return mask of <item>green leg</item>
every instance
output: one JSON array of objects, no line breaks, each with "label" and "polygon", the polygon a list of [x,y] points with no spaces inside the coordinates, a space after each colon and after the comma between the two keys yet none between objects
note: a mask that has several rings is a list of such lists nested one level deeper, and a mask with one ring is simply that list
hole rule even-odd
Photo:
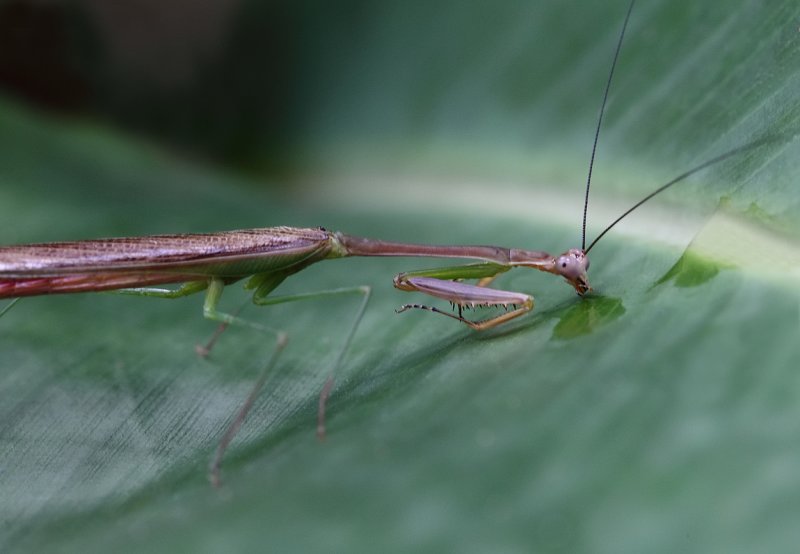
[{"label": "green leg", "polygon": [[352,340],[365,311],[372,289],[368,286],[356,286],[309,293],[303,293],[289,296],[273,297],[254,296],[254,302],[258,305],[262,306],[304,300],[315,300],[331,296],[354,294],[361,294],[363,298],[350,329],[330,371],[319,397],[318,410],[317,437],[323,441],[326,435],[325,420],[326,404],[334,383],[336,372],[340,366]]},{"label": "green leg", "polygon": [[[163,298],[178,298],[197,293],[207,288],[208,283],[204,281],[197,282],[188,282],[176,289],[154,288],[131,288],[108,291],[109,293],[139,296]],[[15,298],[0,310],[0,317],[10,310],[21,298]]]},{"label": "green leg", "polygon": [[[225,284],[219,279],[212,279],[209,284],[204,307],[204,317],[228,325],[243,326],[276,335],[276,345],[272,355],[259,376],[245,401],[226,430],[209,465],[209,477],[212,485],[217,486],[221,483],[220,474],[221,463],[226,450],[241,426],[272,370],[280,353],[286,346],[289,337],[284,331],[263,326],[243,319],[234,314],[230,314],[218,311],[217,307]],[[354,287],[276,297],[268,297],[269,292],[275,288],[276,283],[270,283],[255,290],[253,301],[256,305],[263,306],[305,300],[315,300],[327,297],[348,294],[361,294],[363,298],[353,322],[320,396],[320,408],[317,432],[319,437],[324,437],[324,417],[325,403],[332,387],[335,372],[341,363],[365,310],[371,291],[369,287]]]},{"label": "green leg", "polygon": [[395,279],[419,277],[427,277],[436,278],[442,280],[454,280],[475,279],[482,280],[488,278],[495,278],[500,274],[510,270],[511,266],[504,265],[488,262],[477,263],[462,265],[450,266],[405,272],[398,275]]},{"label": "green leg", "polygon": [[108,291],[108,293],[138,296],[161,298],[179,298],[191,295],[208,289],[208,281],[194,281],[185,283],[176,289],[156,288],[130,288]]},{"label": "green leg", "polygon": [[[267,295],[284,281],[292,273],[284,271],[272,271],[251,276],[249,280],[245,283],[245,290],[255,290],[254,294],[265,296]],[[203,357],[208,357],[212,349],[229,324],[225,322],[220,322],[213,334],[203,345],[199,344],[195,347],[197,354]],[[237,318],[242,311],[250,303],[246,301],[230,315]]]},{"label": "green leg", "polygon": [[[195,344],[195,352],[201,357],[206,358],[210,355],[211,351],[221,336],[227,328],[228,324],[223,322],[219,324],[209,339],[203,344]],[[237,317],[250,302],[249,299],[240,305],[231,315]]]},{"label": "green leg", "polygon": [[[208,281],[198,281],[196,282],[188,282],[175,289],[158,288],[146,287],[121,289],[107,292],[118,294],[148,297],[173,299],[185,297],[202,291],[208,288]],[[226,324],[221,324],[218,330],[206,345],[195,344],[195,350],[199,356],[206,357],[210,351],[210,348],[225,328]]]},{"label": "green leg", "polygon": [[14,298],[5,306],[1,309],[0,310],[0,318],[12,308],[20,299],[21,298]]},{"label": "green leg", "polygon": [[[188,282],[176,289],[156,288],[149,287],[141,288],[133,288],[121,289],[109,292],[117,294],[161,298],[179,298],[191,295],[202,291],[208,289],[209,285],[208,281],[198,281],[196,282]],[[195,347],[196,353],[202,357],[207,357],[210,353],[211,349],[228,325],[227,323],[220,323],[217,329],[209,340],[204,345],[198,344]],[[235,317],[244,307],[246,303],[234,312]]]}]

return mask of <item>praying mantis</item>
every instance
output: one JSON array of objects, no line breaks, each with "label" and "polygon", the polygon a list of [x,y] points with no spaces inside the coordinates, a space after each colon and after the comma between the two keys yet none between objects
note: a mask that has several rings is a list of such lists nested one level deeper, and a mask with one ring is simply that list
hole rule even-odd
[{"label": "praying mantis", "polygon": [[[531,295],[489,287],[496,277],[515,268],[531,268],[562,277],[581,297],[592,290],[588,280],[589,252],[612,227],[651,198],[701,170],[773,140],[762,139],[731,149],[689,170],[650,193],[609,225],[586,247],[586,226],[592,170],[606,103],[616,64],[635,0],[631,1],[619,36],[600,110],[589,167],[584,205],[581,248],[571,248],[558,255],[536,250],[490,246],[423,245],[363,238],[321,228],[272,227],[205,234],[183,234],[46,243],[0,247],[0,298],[14,299],[0,311],[0,318],[22,297],[51,294],[110,291],[122,294],[174,299],[204,292],[203,316],[224,326],[247,327],[274,335],[274,348],[255,384],[222,437],[208,468],[211,483],[219,485],[223,457],[287,343],[286,333],[218,309],[224,287],[245,279],[245,288],[252,291],[252,302],[260,306],[346,295],[360,298],[359,306],[320,394],[317,434],[325,435],[325,405],[333,387],[335,372],[342,362],[366,309],[372,289],[365,285],[283,296],[272,296],[273,291],[286,279],[319,261],[349,257],[432,257],[474,261],[468,264],[400,273],[394,277],[394,286],[401,291],[416,292],[452,303],[453,311],[416,303],[405,304],[396,311],[425,310],[453,319],[477,331],[498,327],[533,310],[535,301]],[[480,321],[465,317],[463,309],[476,307],[500,308],[503,312]],[[198,351],[207,356],[219,334]],[[178,288],[161,288],[174,283]]]}]

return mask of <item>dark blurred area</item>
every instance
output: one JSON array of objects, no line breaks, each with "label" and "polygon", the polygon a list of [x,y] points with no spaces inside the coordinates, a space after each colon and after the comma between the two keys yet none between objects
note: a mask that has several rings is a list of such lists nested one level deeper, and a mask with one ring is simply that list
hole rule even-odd
[{"label": "dark blurred area", "polygon": [[[283,188],[305,179],[328,183],[336,176],[365,176],[375,188],[389,175],[435,176],[438,181],[482,178],[528,183],[533,177],[559,183],[581,183],[599,101],[628,1],[538,0],[400,2],[389,0],[147,0],[0,0],[0,102],[11,99],[0,113],[26,106],[30,115],[41,112],[142,139],[190,160],[224,165]],[[609,174],[601,165],[618,155],[663,170],[660,179],[722,149],[719,140],[731,146],[768,129],[774,132],[796,125],[794,82],[798,55],[791,45],[796,44],[797,28],[773,23],[770,9],[741,0],[742,10],[732,10],[729,2],[653,1],[636,11],[622,53],[603,126],[598,174]],[[770,178],[769,191],[793,185],[785,170]],[[785,209],[777,195],[771,208],[755,192],[744,201],[759,201],[769,212]],[[791,21],[797,8],[788,2],[780,21]],[[758,49],[743,34],[759,32]],[[707,196],[716,203],[717,193],[707,187]],[[8,126],[6,141],[17,140]]]},{"label": "dark blurred area", "polygon": [[[559,103],[536,113],[537,96],[551,87],[552,75],[569,68],[541,44],[544,30],[562,26],[570,11],[555,3],[514,0],[499,3],[478,2],[463,6],[458,1],[397,3],[368,0],[200,0],[124,0],[8,0],[0,3],[0,92],[33,109],[108,125],[156,142],[180,154],[263,174],[287,174],[325,146],[386,144],[385,153],[371,149],[365,157],[395,159],[405,145],[412,144],[409,158],[418,159],[417,147],[430,151],[424,140],[443,136],[463,141],[519,144],[538,139],[550,120],[554,129],[564,130],[564,116],[587,108],[584,94],[553,93]],[[595,18],[572,22],[573,35],[560,37],[563,51],[573,56],[589,50]],[[616,19],[617,13],[600,11],[603,16]]]},{"label": "dark blurred area", "polygon": [[70,16],[64,6],[21,1],[12,1],[0,5],[0,83],[7,93],[20,97],[35,105],[58,111],[81,111],[88,108],[92,96],[86,68],[82,66],[74,47],[74,29],[70,28]]},{"label": "dark blurred area", "polygon": [[239,0],[170,0],[129,0],[113,3],[102,0],[48,1],[40,0],[14,0],[0,3],[0,91],[24,104],[56,114],[97,119],[158,141],[190,155],[245,167],[258,151],[271,150],[285,139],[292,78],[295,34],[291,3],[269,2],[246,3]]}]

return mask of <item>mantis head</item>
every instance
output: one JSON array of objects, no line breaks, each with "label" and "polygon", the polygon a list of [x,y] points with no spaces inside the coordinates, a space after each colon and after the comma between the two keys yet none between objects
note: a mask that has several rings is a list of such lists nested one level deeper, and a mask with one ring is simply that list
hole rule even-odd
[{"label": "mantis head", "polygon": [[563,277],[574,287],[578,294],[582,296],[592,290],[587,278],[587,271],[590,265],[590,261],[582,249],[573,248],[558,256],[555,260],[555,265],[552,272]]},{"label": "mantis head", "polygon": [[577,248],[573,248],[557,256],[552,255],[545,252],[511,249],[510,253],[511,261],[509,265],[514,266],[529,267],[561,276],[573,286],[578,294],[582,296],[592,290],[587,278],[587,273],[590,263],[585,251]]}]

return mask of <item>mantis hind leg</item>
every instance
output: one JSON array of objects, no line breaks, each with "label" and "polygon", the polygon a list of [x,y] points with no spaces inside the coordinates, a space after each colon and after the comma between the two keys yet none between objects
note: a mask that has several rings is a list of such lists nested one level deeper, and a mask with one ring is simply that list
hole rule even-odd
[{"label": "mantis hind leg", "polygon": [[[220,312],[217,308],[225,284],[220,279],[212,279],[209,284],[204,307],[204,316],[208,319],[227,325],[235,325],[244,326],[274,335],[276,339],[275,346],[272,354],[262,370],[244,402],[237,411],[222,437],[209,465],[209,478],[213,486],[219,486],[221,482],[220,474],[223,457],[229,445],[242,425],[277,361],[278,357],[288,342],[288,334],[284,331],[263,326],[243,319],[234,314]],[[267,296],[287,275],[283,275],[262,283],[257,287],[252,300],[257,305],[262,306],[306,300],[314,300],[331,296],[361,294],[363,298],[343,344],[336,357],[319,397],[317,436],[322,439],[325,435],[325,410],[327,400],[333,387],[335,374],[342,362],[365,311],[371,292],[370,287],[364,286],[343,288],[316,292],[274,297]]]},{"label": "mantis hind leg", "polygon": [[129,288],[107,291],[108,293],[115,294],[173,299],[185,297],[202,291],[208,288],[208,281],[191,281],[183,284],[179,287],[174,289],[147,287]]},{"label": "mantis hind leg", "polygon": [[336,372],[340,366],[363,316],[371,294],[371,286],[355,286],[287,296],[271,297],[255,294],[253,300],[257,305],[262,306],[305,300],[314,300],[326,297],[343,295],[358,294],[363,297],[356,314],[343,343],[331,368],[325,383],[319,395],[318,410],[317,437],[323,441],[326,435],[325,418],[327,400],[333,387]]},{"label": "mantis hind leg", "polygon": [[20,299],[21,298],[14,298],[0,310],[0,318],[2,318],[4,314],[8,312]]},{"label": "mantis hind leg", "polygon": [[[207,288],[208,284],[204,281],[188,282],[175,289],[157,288],[130,288],[107,291],[108,293],[163,298],[179,298],[199,292]],[[21,298],[14,298],[6,305],[0,308],[0,318],[16,305]]]}]

